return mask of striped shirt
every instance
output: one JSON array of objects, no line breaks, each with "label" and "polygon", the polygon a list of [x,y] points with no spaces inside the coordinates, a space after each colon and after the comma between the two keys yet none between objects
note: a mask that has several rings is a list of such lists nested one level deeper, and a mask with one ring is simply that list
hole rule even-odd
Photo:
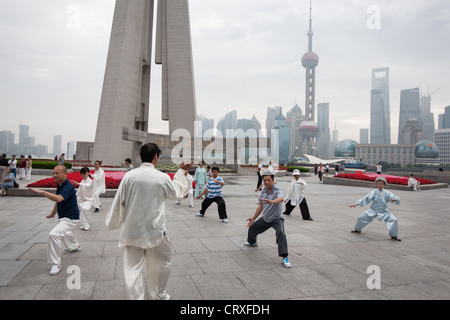
[{"label": "striped shirt", "polygon": [[212,178],[210,178],[206,186],[209,192],[207,196],[207,198],[211,198],[222,197],[222,192],[221,194],[222,186],[222,185],[218,183],[214,182],[214,180],[220,181],[220,182],[224,183],[224,180],[220,177],[218,176],[216,179]]}]

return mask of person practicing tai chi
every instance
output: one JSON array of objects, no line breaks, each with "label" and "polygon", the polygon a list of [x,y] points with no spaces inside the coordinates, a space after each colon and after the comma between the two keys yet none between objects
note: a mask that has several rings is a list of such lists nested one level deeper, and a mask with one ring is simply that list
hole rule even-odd
[{"label": "person practicing tai chi", "polygon": [[194,179],[196,183],[195,192],[194,198],[195,197],[196,198],[201,193],[202,193],[208,180],[208,175],[207,171],[204,167],[204,163],[203,161],[198,165],[200,166],[196,169]]},{"label": "person practicing tai chi", "polygon": [[357,207],[358,205],[362,207],[367,205],[372,202],[372,204],[369,209],[358,217],[354,230],[351,232],[360,234],[362,229],[376,218],[380,221],[384,221],[386,225],[392,240],[401,241],[398,237],[398,220],[388,209],[388,203],[400,204],[400,198],[385,189],[387,182],[384,177],[379,177],[375,180],[377,188],[372,191],[363,198],[357,201],[356,204],[349,206],[353,208]]},{"label": "person practicing tai chi", "polygon": [[[275,186],[273,173],[269,171],[263,174],[263,181],[265,188],[263,188],[260,197],[260,203],[253,217],[247,220],[248,222],[248,233],[247,242],[243,245],[248,246],[257,246],[257,236],[272,227],[276,232],[276,242],[278,246],[278,253],[282,260],[283,265],[288,268],[292,266],[288,258],[288,249],[287,240],[284,227],[284,218],[282,214],[282,204],[284,199],[283,194],[281,189]],[[257,219],[262,212],[262,217],[257,220]]]},{"label": "person practicing tai chi", "polygon": [[222,189],[225,184],[223,179],[219,175],[219,171],[220,171],[218,167],[212,167],[211,172],[212,170],[213,177],[209,179],[205,189],[203,191],[196,199],[200,199],[204,194],[208,192],[206,199],[202,202],[201,206],[201,210],[195,215],[198,217],[204,217],[206,212],[206,211],[213,202],[217,202],[219,217],[223,223],[228,223],[226,209],[226,205],[222,195]]},{"label": "person practicing tai chi", "polygon": [[308,184],[304,180],[300,179],[300,171],[297,169],[295,169],[292,174],[293,178],[288,188],[287,196],[285,200],[286,206],[286,210],[282,213],[285,215],[290,215],[294,208],[299,205],[303,220],[313,221],[310,215],[309,209],[305,197],[304,190]]},{"label": "person practicing tai chi", "polygon": [[77,200],[80,213],[80,228],[84,231],[90,230],[90,226],[88,217],[88,213],[93,214],[93,210],[94,188],[93,182],[90,176],[90,172],[88,167],[84,167],[80,170],[80,174],[83,180],[79,183],[74,180],[70,181],[75,185],[78,186],[77,196]]},{"label": "person practicing tai chi", "polygon": [[188,189],[187,190],[186,194],[181,198],[177,200],[174,204],[181,205],[181,202],[186,196],[188,200],[188,206],[192,208],[194,207],[194,197],[193,195],[194,191],[193,186],[194,178],[189,174],[189,170],[178,170],[178,171],[174,177],[174,179],[176,179],[179,181],[183,181],[186,185]]},{"label": "person practicing tai chi", "polygon": [[76,192],[74,187],[67,178],[67,168],[62,165],[57,165],[53,171],[53,178],[58,185],[55,194],[43,190],[30,188],[29,190],[46,197],[55,203],[53,210],[46,218],[50,219],[53,218],[58,214],[59,222],[50,232],[48,246],[48,260],[52,265],[49,275],[54,275],[60,272],[61,266],[61,257],[64,249],[73,252],[80,251],[80,245],[76,239],[72,231],[77,225],[79,221],[79,211]]},{"label": "person practicing tai chi", "polygon": [[172,182],[168,175],[155,168],[160,158],[161,150],[156,144],[149,143],[142,146],[140,150],[140,155],[142,162],[141,166],[126,173],[120,184],[105,222],[108,229],[117,229],[122,228],[119,238],[119,247],[123,248],[123,266],[126,296],[131,300],[144,300],[145,292],[141,275],[143,267],[146,266],[147,293],[149,299],[160,300],[169,300],[170,296],[166,291],[166,286],[169,279],[172,266],[172,260],[173,250],[166,232],[165,199],[175,200],[183,198],[187,191],[187,181],[178,181],[177,177],[184,174],[192,165],[182,163]]}]

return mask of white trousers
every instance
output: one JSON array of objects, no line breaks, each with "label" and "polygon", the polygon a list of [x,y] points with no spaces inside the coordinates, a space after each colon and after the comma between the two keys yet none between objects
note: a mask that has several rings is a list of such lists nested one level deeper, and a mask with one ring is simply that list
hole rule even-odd
[{"label": "white trousers", "polygon": [[94,208],[98,208],[99,209],[101,205],[100,198],[100,193],[95,192],[94,194],[93,203]]},{"label": "white trousers", "polygon": [[89,230],[90,226],[88,217],[88,213],[93,213],[92,209],[93,207],[91,202],[90,201],[86,201],[79,204],[80,218],[80,228],[88,228]]},{"label": "white trousers", "polygon": [[78,248],[79,244],[74,235],[72,231],[78,224],[79,220],[71,220],[67,218],[62,218],[56,226],[51,230],[49,235],[48,252],[48,262],[52,264],[61,264],[61,258],[64,248],[71,251]]},{"label": "white trousers", "polygon": [[25,168],[19,168],[19,175],[20,179],[25,179]]},{"label": "white trousers", "polygon": [[29,169],[25,169],[26,175],[26,180],[29,181],[31,180],[31,173],[32,169],[30,167]]},{"label": "white trousers", "polygon": [[163,236],[163,240],[161,244],[154,248],[146,249],[128,246],[123,248],[123,262],[125,286],[127,297],[131,300],[144,300],[144,290],[142,276],[142,270],[145,263],[147,274],[147,291],[149,299],[158,299],[166,294],[165,289],[170,276],[172,264],[172,248],[167,236]]}]

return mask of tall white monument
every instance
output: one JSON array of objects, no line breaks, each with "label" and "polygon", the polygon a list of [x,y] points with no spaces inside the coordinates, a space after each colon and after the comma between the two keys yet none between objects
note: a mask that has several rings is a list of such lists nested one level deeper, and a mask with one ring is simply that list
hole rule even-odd
[{"label": "tall white monument", "polygon": [[[189,9],[188,0],[159,0],[156,8],[154,0],[116,0],[116,4],[112,28],[99,113],[93,155],[94,160],[102,160],[105,165],[120,165],[128,157],[136,159],[139,154],[139,149],[143,141],[130,141],[129,137],[125,140],[122,132],[132,130],[144,133],[152,130],[149,126],[149,113],[151,64],[153,44],[155,44],[155,64],[162,64],[162,120],[169,121],[169,135],[177,129],[185,129],[194,135],[194,123],[197,116],[194,81]],[[153,39],[153,28],[155,15],[157,17],[155,42]]]}]

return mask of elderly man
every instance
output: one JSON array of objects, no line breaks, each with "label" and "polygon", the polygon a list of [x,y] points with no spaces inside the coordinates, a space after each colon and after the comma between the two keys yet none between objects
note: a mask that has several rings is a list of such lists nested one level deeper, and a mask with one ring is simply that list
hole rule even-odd
[{"label": "elderly man", "polygon": [[182,164],[173,182],[168,175],[155,169],[161,153],[160,148],[155,144],[150,143],[142,146],[140,153],[142,163],[140,167],[126,173],[119,187],[109,212],[106,218],[106,224],[109,229],[118,229],[123,226],[119,239],[119,247],[123,247],[123,261],[124,277],[126,293],[129,299],[144,299],[144,290],[141,275],[142,269],[146,264],[147,272],[147,290],[149,298],[157,300],[167,300],[171,298],[166,292],[165,288],[169,278],[172,264],[172,249],[166,232],[165,219],[165,199],[177,200],[182,199],[188,190],[188,185],[185,181],[178,181],[176,177],[184,174],[184,170],[190,168],[192,164]]},{"label": "elderly man", "polygon": [[67,177],[67,167],[58,164],[53,171],[53,178],[58,185],[55,194],[43,190],[28,188],[32,191],[47,198],[55,203],[52,212],[46,218],[50,219],[55,217],[58,213],[59,223],[50,232],[49,236],[48,251],[48,260],[52,265],[49,275],[54,275],[60,272],[61,266],[61,257],[64,249],[68,251],[80,251],[80,246],[72,231],[77,225],[79,221],[79,212],[75,188],[70,182]]},{"label": "elderly man", "polygon": [[414,174],[411,174],[409,179],[408,180],[408,185],[410,188],[411,186],[414,191],[421,191],[420,184],[420,182],[416,179],[415,178]]}]

